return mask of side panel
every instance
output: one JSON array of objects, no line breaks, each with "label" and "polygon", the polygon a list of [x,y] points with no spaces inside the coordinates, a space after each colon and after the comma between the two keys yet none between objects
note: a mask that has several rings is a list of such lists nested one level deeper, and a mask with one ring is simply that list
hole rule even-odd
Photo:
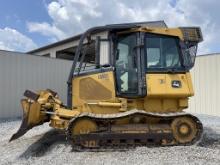
[{"label": "side panel", "polygon": [[94,102],[107,101],[112,102],[110,101],[115,101],[115,89],[114,76],[113,71],[109,71],[105,72],[97,73],[92,73],[90,74],[77,77],[74,78],[73,83],[73,97],[72,102],[75,107],[81,106],[85,103],[91,102],[94,103]]},{"label": "side panel", "polygon": [[189,73],[183,74],[157,74],[149,73],[146,75],[147,79],[147,91],[148,97],[177,97],[181,98],[193,96],[193,91],[191,77]]},{"label": "side panel", "polygon": [[146,111],[155,112],[172,112],[181,111],[184,109],[188,107],[188,97],[192,96],[194,94],[192,84],[190,73],[182,74],[166,74],[148,73],[146,77],[147,77],[147,97],[145,97],[144,102],[144,107]]}]

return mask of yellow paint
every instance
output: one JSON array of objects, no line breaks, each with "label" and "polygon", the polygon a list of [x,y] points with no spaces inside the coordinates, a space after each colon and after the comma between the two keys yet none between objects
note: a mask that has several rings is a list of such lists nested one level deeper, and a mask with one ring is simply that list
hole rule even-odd
[{"label": "yellow paint", "polygon": [[[62,103],[56,95],[55,97],[48,91],[44,90],[37,92],[40,96],[37,101],[26,99],[22,100],[22,104],[24,113],[25,120],[27,120],[27,127],[35,126],[45,122],[49,119],[51,128],[66,129],[71,118],[79,116],[83,112],[90,112],[98,114],[112,114],[133,109],[138,109],[150,112],[178,112],[188,107],[188,98],[194,94],[190,73],[173,74],[159,73],[161,74],[147,73],[146,76],[147,95],[145,97],[132,99],[120,98],[116,96],[116,90],[114,72],[109,70],[108,72],[94,73],[78,76],[72,80],[72,105],[75,106],[68,110]],[[167,35],[179,37],[183,41],[183,35],[181,29],[177,28],[150,28],[147,27],[143,28],[138,28],[119,33],[144,32]],[[78,133],[81,131],[88,132],[96,129],[96,125],[85,120],[80,124],[77,127],[73,132]],[[128,123],[133,120],[133,116],[117,121],[116,124],[123,124]],[[173,81],[181,82],[181,87],[176,88],[171,85]],[[149,118],[151,119],[145,119],[153,122],[158,122],[160,119]],[[90,128],[89,124],[92,125]]]},{"label": "yellow paint", "polygon": [[[144,98],[130,99],[121,98],[117,97],[115,91],[116,87],[115,86],[114,75],[113,71],[108,71],[110,72],[96,73],[94,74],[76,77],[73,81],[73,100],[74,110],[69,110],[62,106],[62,102],[57,97],[53,97],[53,100],[51,100],[52,95],[47,91],[39,91],[40,97],[37,101],[30,101],[27,99],[22,100],[22,104],[24,113],[26,117],[27,123],[27,127],[30,125],[34,126],[39,124],[45,122],[47,118],[46,114],[51,112],[52,114],[50,118],[50,126],[55,128],[64,129],[68,126],[69,119],[76,117],[83,112],[90,112],[100,114],[109,114],[118,113],[122,111],[126,111],[132,109],[143,109],[149,112],[174,112],[181,111],[188,107],[188,97],[193,96],[193,91],[191,78],[190,73],[180,74],[156,74],[150,73],[146,74],[147,94]],[[172,87],[172,81],[181,81],[181,86],[177,88]],[[94,83],[86,83],[87,86],[81,82],[85,80],[90,80]],[[109,99],[95,99],[102,96]],[[78,90],[83,87],[79,85],[83,85],[84,90]],[[47,110],[52,108],[53,110],[52,112]],[[84,99],[82,98],[95,98],[93,99]],[[86,95],[88,91],[90,95]],[[125,123],[125,121],[121,121],[121,123]],[[102,89],[102,92],[97,90]],[[83,94],[79,93],[83,91]],[[126,123],[128,120],[126,118]],[[95,92],[93,88],[95,88]]]},{"label": "yellow paint", "polygon": [[[154,74],[148,73],[146,76],[147,93],[148,97],[176,97],[181,97],[181,98],[185,97],[189,97],[193,95],[193,90],[192,86],[191,77],[189,73],[183,74]],[[180,88],[176,88],[172,87],[172,81],[174,81],[176,80],[181,82],[181,86]]]},{"label": "yellow paint", "polygon": [[80,112],[78,111],[69,110],[62,108],[58,108],[56,112],[57,115],[64,118],[71,118],[76,116],[80,114]]},{"label": "yellow paint", "polygon": [[183,39],[183,35],[181,29],[177,28],[140,28],[139,30],[143,32],[147,32],[157,34],[159,34],[173,36],[179,37],[182,41]]},{"label": "yellow paint", "polygon": [[134,28],[126,31],[120,32],[117,33],[120,34],[124,34],[134,32],[146,32],[150,33],[159,34],[173,36],[177,37],[182,40],[184,40],[183,37],[183,36],[182,32],[180,28],[152,28],[146,27],[142,27],[140,28]]},{"label": "yellow paint", "polygon": [[[73,97],[72,101],[74,106],[77,107],[81,106],[89,102],[96,103],[103,101],[113,102],[113,104],[116,100],[115,93],[115,85],[114,74],[112,71],[108,71],[110,72],[97,73],[83,76],[75,77],[72,83],[73,83]],[[108,99],[100,99],[96,100],[96,98],[99,96],[106,96],[104,97]],[[85,96],[90,98],[92,99],[83,99],[84,95],[85,95],[88,94],[91,96]],[[90,81],[89,80],[85,85],[81,82],[86,81],[89,79]],[[83,92],[79,89],[84,87]],[[110,91],[110,96],[109,94]]]},{"label": "yellow paint", "polygon": [[27,125],[37,125],[37,124],[45,119],[45,115],[40,113],[41,105],[37,102],[30,102],[29,100],[23,99],[22,101],[21,99],[22,109],[23,107],[23,112],[27,118],[26,117],[27,123]]}]

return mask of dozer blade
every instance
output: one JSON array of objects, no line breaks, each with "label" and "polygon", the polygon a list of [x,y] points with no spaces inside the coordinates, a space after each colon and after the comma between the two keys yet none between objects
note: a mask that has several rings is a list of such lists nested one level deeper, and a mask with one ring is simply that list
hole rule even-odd
[{"label": "dozer blade", "polygon": [[30,101],[30,99],[23,99],[22,98],[21,103],[23,110],[23,117],[21,125],[17,132],[14,134],[12,136],[9,141],[15,140],[16,139],[24,135],[27,131],[36,126],[43,124],[43,123],[48,121],[48,118],[45,113],[41,113],[41,105],[37,102],[36,98],[35,101]]}]

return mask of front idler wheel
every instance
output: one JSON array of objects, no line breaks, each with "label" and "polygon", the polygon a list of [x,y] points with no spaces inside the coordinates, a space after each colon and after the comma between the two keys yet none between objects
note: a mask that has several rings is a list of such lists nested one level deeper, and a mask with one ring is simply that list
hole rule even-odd
[{"label": "front idler wheel", "polygon": [[176,141],[181,144],[185,144],[193,142],[197,135],[197,131],[198,131],[196,126],[196,122],[192,119],[189,117],[179,117],[175,119],[174,119],[171,124],[171,128],[172,128],[173,135]]},{"label": "front idler wheel", "polygon": [[73,122],[69,124],[69,129],[70,139],[73,145],[79,145],[86,148],[96,148],[98,146],[98,142],[94,139],[85,140],[86,136],[89,136],[90,133],[96,132],[98,128],[96,122],[88,118],[80,118],[73,121]]}]

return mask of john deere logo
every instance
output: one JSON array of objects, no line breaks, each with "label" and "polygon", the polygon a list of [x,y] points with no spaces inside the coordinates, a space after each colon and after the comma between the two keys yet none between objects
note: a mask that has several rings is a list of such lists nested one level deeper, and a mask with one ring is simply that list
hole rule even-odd
[{"label": "john deere logo", "polygon": [[172,87],[175,88],[181,88],[182,84],[181,86],[181,81],[177,80],[173,80],[172,83]]}]

